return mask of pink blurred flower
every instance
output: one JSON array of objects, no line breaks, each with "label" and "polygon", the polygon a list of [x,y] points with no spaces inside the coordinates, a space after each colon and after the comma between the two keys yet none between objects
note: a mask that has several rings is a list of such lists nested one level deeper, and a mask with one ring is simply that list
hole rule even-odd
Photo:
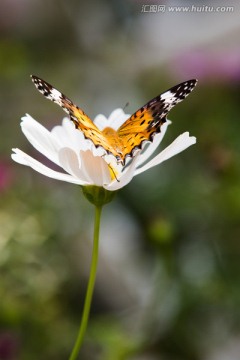
[{"label": "pink blurred flower", "polygon": [[10,185],[12,182],[12,172],[10,166],[10,165],[7,161],[3,160],[0,159],[0,192],[5,190],[10,187]]},{"label": "pink blurred flower", "polygon": [[19,346],[17,337],[13,334],[7,331],[5,332],[0,333],[0,359],[3,360],[10,360],[15,359],[17,358],[18,348]]},{"label": "pink blurred flower", "polygon": [[200,79],[204,79],[226,81],[233,81],[240,82],[240,48],[238,49],[233,49],[227,52],[226,50],[210,52],[210,51],[194,51],[186,54],[182,54],[174,59],[172,67],[176,72],[182,76],[194,76]]}]

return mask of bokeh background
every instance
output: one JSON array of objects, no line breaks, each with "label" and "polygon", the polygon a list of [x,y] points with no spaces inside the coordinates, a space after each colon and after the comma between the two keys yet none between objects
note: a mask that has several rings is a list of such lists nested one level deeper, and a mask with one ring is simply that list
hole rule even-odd
[{"label": "bokeh background", "polygon": [[[129,102],[127,112],[132,113],[152,98],[177,83],[192,78],[199,78],[198,86],[188,98],[171,112],[170,118],[173,122],[164,138],[163,146],[167,146],[178,134],[188,131],[197,137],[197,144],[178,156],[136,178],[116,195],[115,201],[104,208],[101,232],[100,258],[97,281],[89,326],[80,358],[85,360],[237,360],[240,356],[240,102],[240,6],[238,1],[206,1],[94,0],[90,2],[55,0],[0,0],[0,137],[0,360],[66,360],[77,335],[88,276],[91,251],[93,223],[93,209],[83,196],[79,187],[49,179],[13,162],[10,157],[12,147],[18,147],[38,159],[45,161],[30,145],[20,130],[20,118],[27,112],[49,129],[60,123],[64,115],[62,110],[39,95],[28,77],[32,73],[41,77],[63,91],[92,117],[100,113],[109,115],[112,110]],[[168,6],[191,6],[191,11],[178,10],[172,11]],[[155,12],[149,5],[166,5]],[[217,6],[229,6],[233,9],[216,11]]]}]

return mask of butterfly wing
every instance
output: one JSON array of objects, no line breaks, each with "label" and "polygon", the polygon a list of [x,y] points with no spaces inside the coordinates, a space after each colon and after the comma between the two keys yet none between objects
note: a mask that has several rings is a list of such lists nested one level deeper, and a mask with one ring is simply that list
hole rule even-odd
[{"label": "butterfly wing", "polygon": [[123,153],[124,160],[128,155],[132,156],[134,149],[140,149],[144,141],[153,141],[154,135],[160,132],[162,124],[166,121],[166,117],[169,112],[175,105],[184,100],[197,84],[197,80],[193,79],[179,84],[151,100],[145,105],[135,112],[118,130],[118,136],[122,139],[124,146],[124,155]]},{"label": "butterfly wing", "polygon": [[76,128],[83,132],[86,139],[90,139],[96,147],[100,146],[104,148],[107,153],[113,153],[116,157],[117,153],[108,141],[106,137],[102,133],[85,113],[84,111],[77,106],[67,97],[51,85],[45,81],[36,76],[32,75],[31,77],[34,84],[41,94],[42,94],[48,99],[61,106],[64,111],[70,116],[70,118],[74,123]]},{"label": "butterfly wing", "polygon": [[190,80],[177,85],[153,99],[133,114],[117,131],[118,141],[120,140],[122,147],[120,153],[115,144],[115,136],[112,142],[101,132],[87,115],[67,97],[45,81],[35,76],[31,76],[34,84],[40,93],[63,108],[78,129],[84,134],[85,138],[90,139],[96,147],[100,146],[108,153],[112,154],[124,164],[127,156],[132,155],[134,150],[141,148],[144,141],[152,141],[155,134],[161,131],[162,124],[166,121],[166,117],[171,108],[184,99],[192,91],[198,80]]}]

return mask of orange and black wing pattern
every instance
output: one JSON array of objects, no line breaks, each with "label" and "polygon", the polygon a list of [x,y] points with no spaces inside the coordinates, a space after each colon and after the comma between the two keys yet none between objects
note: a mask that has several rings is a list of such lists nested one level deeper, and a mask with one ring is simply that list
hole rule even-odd
[{"label": "orange and black wing pattern", "polygon": [[127,156],[133,156],[134,150],[141,149],[144,141],[153,141],[154,135],[160,132],[162,124],[166,121],[167,113],[177,104],[186,98],[196,85],[197,81],[194,79],[186,81],[173,87],[150,101],[138,110],[116,131],[112,129],[107,129],[100,131],[90,118],[86,115],[84,111],[77,106],[67,97],[48,83],[36,76],[31,75],[33,82],[38,90],[42,94],[48,99],[59,105],[68,114],[75,125],[76,129],[80,130],[84,134],[85,138],[91,140],[93,144],[97,147],[101,146],[108,154],[113,154],[124,166]]},{"label": "orange and black wing pattern", "polygon": [[107,139],[88,116],[85,113],[85,112],[76,105],[66,96],[59,91],[51,85],[45,81],[36,76],[32,75],[31,77],[34,84],[40,93],[44,95],[48,99],[52,101],[58,105],[69,115],[71,120],[74,122],[76,129],[79,129],[84,135],[86,139],[90,139],[96,147],[100,146],[104,148],[107,153],[111,153],[115,156],[117,156],[117,153],[113,147],[109,143]]},{"label": "orange and black wing pattern", "polygon": [[122,140],[124,145],[124,159],[127,155],[132,156],[134,150],[139,149],[145,141],[153,141],[154,135],[160,132],[162,124],[166,122],[166,118],[169,112],[175,105],[184,100],[197,84],[197,80],[193,79],[179,84],[171,88],[165,92],[151,100],[145,105],[138,110],[128,119],[125,122],[117,131],[118,135]]}]

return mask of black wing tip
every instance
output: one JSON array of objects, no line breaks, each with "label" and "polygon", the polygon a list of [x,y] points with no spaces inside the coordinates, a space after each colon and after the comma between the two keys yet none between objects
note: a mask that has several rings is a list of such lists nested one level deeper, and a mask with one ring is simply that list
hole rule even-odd
[{"label": "black wing tip", "polygon": [[30,77],[35,86],[40,82],[38,81],[42,81],[41,80],[40,78],[36,76],[31,74]]},{"label": "black wing tip", "polygon": [[41,82],[49,85],[51,85],[46,82],[46,81],[39,77],[35,75],[31,74],[30,77],[33,82],[36,83],[37,83]]},{"label": "black wing tip", "polygon": [[49,91],[49,90],[53,88],[53,86],[44,80],[40,78],[39,77],[34,75],[30,75],[32,81],[36,88],[42,93],[41,90],[46,89]]},{"label": "black wing tip", "polygon": [[195,78],[191,79],[190,79],[182,82],[174,86],[173,88],[178,88],[180,86],[186,86],[186,84],[190,85],[191,87],[195,87],[198,81],[198,79],[193,79]]},{"label": "black wing tip", "polygon": [[192,86],[196,86],[198,82],[198,79],[192,79],[188,81],[194,85]]},{"label": "black wing tip", "polygon": [[198,80],[199,79],[194,78],[186,81],[189,82],[196,82],[197,84]]},{"label": "black wing tip", "polygon": [[30,77],[32,80],[33,81],[39,79],[38,77],[32,74],[31,73]]},{"label": "black wing tip", "polygon": [[[184,98],[190,94],[193,90],[197,84],[198,80],[198,79],[193,78],[188,80],[187,80],[180,83],[172,87],[163,93],[164,95],[164,93],[169,91],[173,93],[177,93],[183,91],[185,95]],[[162,95],[161,93],[160,97]]]},{"label": "black wing tip", "polygon": [[198,80],[196,79],[189,79],[191,80],[187,80],[177,85],[170,89],[169,90],[170,92],[178,94],[179,96],[183,96],[182,100],[186,97],[193,91],[197,84]]},{"label": "black wing tip", "polygon": [[191,79],[189,80],[188,80],[182,83],[181,85],[183,85],[187,83],[191,88],[192,89],[197,85],[198,81],[198,79]]},{"label": "black wing tip", "polygon": [[183,86],[187,84],[192,87],[195,87],[198,81],[198,79],[193,79],[195,78],[191,79],[190,79],[183,82],[176,86]]}]

